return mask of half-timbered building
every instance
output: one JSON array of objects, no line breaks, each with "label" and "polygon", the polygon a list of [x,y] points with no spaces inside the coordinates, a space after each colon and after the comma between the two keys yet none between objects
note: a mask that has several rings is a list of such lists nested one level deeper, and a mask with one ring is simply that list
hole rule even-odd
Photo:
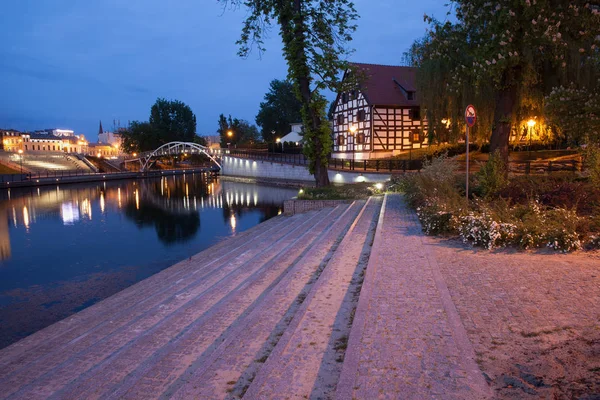
[{"label": "half-timbered building", "polygon": [[338,94],[335,102],[333,116],[333,157],[340,158],[370,159],[387,157],[427,145],[426,134],[426,121],[420,110],[419,98],[416,89],[416,68],[408,67],[353,63],[349,70],[345,72],[344,79],[349,79],[351,73],[357,73],[358,85],[355,89]]}]

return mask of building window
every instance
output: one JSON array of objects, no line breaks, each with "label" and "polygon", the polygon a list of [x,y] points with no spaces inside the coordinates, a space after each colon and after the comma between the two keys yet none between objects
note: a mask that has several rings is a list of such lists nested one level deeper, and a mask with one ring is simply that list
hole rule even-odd
[{"label": "building window", "polygon": [[348,97],[347,93],[342,93],[341,99],[342,97],[342,103],[346,103],[348,101]]},{"label": "building window", "polygon": [[421,143],[423,139],[421,133],[418,131],[411,131],[410,134],[410,138],[412,143]]},{"label": "building window", "polygon": [[338,146],[342,146],[345,145],[345,139],[344,135],[338,135],[338,137],[337,142]]},{"label": "building window", "polygon": [[357,144],[361,145],[364,144],[365,140],[365,136],[364,133],[357,133],[355,137],[356,143]]},{"label": "building window", "polygon": [[27,150],[27,145],[24,145],[24,149]]},{"label": "building window", "polygon": [[420,109],[416,108],[414,109],[409,110],[409,115],[411,119],[411,120],[415,121],[416,120],[420,120]]},{"label": "building window", "polygon": [[337,121],[338,125],[340,125],[344,123],[344,115],[342,114],[338,114],[337,117]]},{"label": "building window", "polygon": [[366,113],[365,110],[359,110],[356,115],[357,121],[360,122],[364,122],[366,117]]}]

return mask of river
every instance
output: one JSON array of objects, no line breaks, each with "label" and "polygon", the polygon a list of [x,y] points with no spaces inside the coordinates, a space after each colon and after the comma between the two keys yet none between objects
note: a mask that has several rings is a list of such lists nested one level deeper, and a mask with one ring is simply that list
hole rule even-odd
[{"label": "river", "polygon": [[22,189],[2,190],[0,197],[0,349],[12,343],[97,302],[127,287],[207,248],[220,240],[237,234],[281,213],[283,201],[296,196],[297,190],[223,181],[205,174],[190,174],[145,180],[130,180]]}]

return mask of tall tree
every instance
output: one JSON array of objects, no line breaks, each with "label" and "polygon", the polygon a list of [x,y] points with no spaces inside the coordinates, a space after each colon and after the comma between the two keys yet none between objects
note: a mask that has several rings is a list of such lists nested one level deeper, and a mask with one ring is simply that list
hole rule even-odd
[{"label": "tall tree", "polygon": [[247,121],[234,118],[230,115],[226,118],[222,113],[219,117],[217,133],[220,135],[222,148],[228,147],[228,145],[236,146],[241,145],[253,144],[259,140],[259,132],[256,126],[252,125]]},{"label": "tall tree", "polygon": [[253,45],[257,46],[259,51],[264,51],[264,36],[272,23],[277,23],[283,43],[283,52],[288,65],[288,77],[293,84],[296,95],[302,105],[302,120],[304,127],[304,152],[309,160],[309,167],[318,187],[329,185],[327,165],[332,146],[331,131],[325,114],[326,100],[319,92],[326,88],[335,91],[340,89],[339,73],[347,67],[345,58],[351,52],[346,46],[356,28],[353,22],[358,17],[353,4],[350,0],[220,0],[224,5],[243,6],[248,10],[248,16],[244,24],[239,44],[241,56],[248,56]]},{"label": "tall tree", "polygon": [[157,131],[153,129],[149,122],[132,121],[129,126],[122,134],[123,143],[122,147],[125,152],[130,153],[148,151],[154,150],[162,144],[162,141]]},{"label": "tall tree", "polygon": [[[281,137],[289,132],[291,123],[300,122],[302,119],[301,111],[302,105],[296,96],[294,91],[293,84],[288,80],[273,80],[270,84],[270,88],[264,97],[264,102],[260,103],[259,111],[256,117],[256,123],[261,129],[261,134],[264,141],[269,142],[273,142],[276,136]],[[271,133],[275,131],[275,136]]]},{"label": "tall tree", "polygon": [[177,100],[170,101],[159,98],[152,107],[149,122],[153,129],[157,132],[164,143],[175,141],[192,142],[196,134],[196,117],[189,106],[182,102]]},{"label": "tall tree", "polygon": [[[582,76],[591,53],[597,52],[598,29],[600,22],[598,8],[585,1],[545,0],[503,0],[492,2],[485,0],[457,0],[452,2],[456,15],[456,23],[447,22],[442,23],[426,17],[432,27],[430,34],[422,41],[413,46],[411,59],[421,68],[419,81],[422,88],[431,88],[435,93],[421,91],[425,96],[432,95],[425,103],[429,112],[442,112],[444,107],[451,107],[455,121],[462,121],[462,111],[468,102],[480,101],[483,111],[491,109],[488,124],[491,130],[490,147],[492,151],[499,150],[506,160],[511,131],[519,122],[534,113],[540,115],[543,111],[544,96],[556,85]],[[431,126],[441,123],[435,119]]]}]

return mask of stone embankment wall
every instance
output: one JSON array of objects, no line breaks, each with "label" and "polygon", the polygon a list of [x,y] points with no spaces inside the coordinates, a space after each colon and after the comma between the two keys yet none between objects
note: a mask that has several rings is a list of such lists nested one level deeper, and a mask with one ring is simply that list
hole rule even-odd
[{"label": "stone embankment wall", "polygon": [[[222,160],[222,165],[221,174],[225,176],[233,176],[255,178],[264,178],[274,180],[288,180],[314,182],[314,178],[305,166],[294,165],[268,161],[225,156]],[[345,171],[329,170],[329,177],[331,182],[336,183],[382,182],[385,182],[391,178],[391,174],[387,173],[364,172],[358,171]]]}]

